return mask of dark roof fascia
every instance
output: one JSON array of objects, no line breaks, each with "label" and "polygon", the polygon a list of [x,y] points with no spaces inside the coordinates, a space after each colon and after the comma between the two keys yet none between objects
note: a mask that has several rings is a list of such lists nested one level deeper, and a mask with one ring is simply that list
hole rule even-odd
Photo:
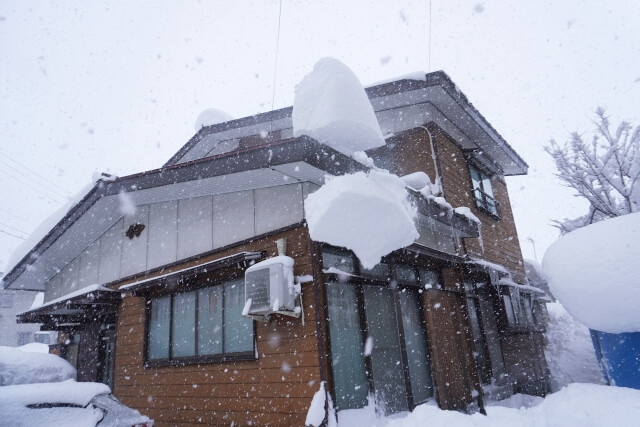
[{"label": "dark roof fascia", "polygon": [[[89,315],[94,316],[113,312],[114,314],[122,298],[120,292],[115,292],[102,290],[98,290],[85,294],[76,296],[54,304],[44,306],[18,314],[16,317],[18,323],[44,323],[54,318],[65,318],[73,322],[79,321]],[[60,309],[65,310],[80,310],[80,313],[56,313]]]},{"label": "dark roof fascia", "polygon": [[133,191],[152,188],[170,184],[264,168],[301,161],[334,175],[368,170],[366,166],[343,154],[306,136],[302,136],[263,145],[152,170],[119,178],[109,181],[100,180],[47,234],[44,238],[29,251],[15,267],[4,276],[3,283],[6,289],[25,270],[30,260],[34,260],[51,246],[64,232],[98,200],[103,197],[117,194],[121,191]]},{"label": "dark roof fascia", "polygon": [[174,291],[181,286],[182,283],[194,278],[203,273],[209,273],[219,271],[236,265],[240,263],[251,261],[257,261],[263,259],[266,254],[265,250],[260,252],[243,252],[217,260],[213,260],[199,265],[169,273],[168,274],[143,280],[138,283],[134,282],[126,286],[122,290],[130,293],[134,296],[144,296],[153,290],[160,289],[168,293]]},{"label": "dark roof fascia", "polygon": [[[495,134],[505,149],[510,152],[515,162],[521,163],[522,168],[527,169],[528,165],[506,141],[501,135],[479,111],[469,101],[465,94],[460,90],[446,73],[442,70],[425,74],[425,80],[402,79],[365,88],[365,92],[370,99],[437,86],[442,87],[463,109],[468,108],[478,116]],[[207,135],[254,125],[284,118],[291,116],[293,110],[292,106],[281,109],[267,112],[210,126],[204,127],[199,131],[173,156],[167,162],[165,166],[174,164],[198,142]]]}]

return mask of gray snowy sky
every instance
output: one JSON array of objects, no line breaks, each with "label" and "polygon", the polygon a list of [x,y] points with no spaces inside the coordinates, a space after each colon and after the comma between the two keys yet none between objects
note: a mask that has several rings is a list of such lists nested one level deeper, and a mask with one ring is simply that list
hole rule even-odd
[{"label": "gray snowy sky", "polygon": [[445,70],[480,111],[531,166],[529,176],[507,178],[524,258],[534,258],[530,237],[535,240],[538,260],[558,235],[550,220],[578,216],[586,211],[586,204],[578,200],[553,175],[556,169],[542,147],[552,136],[563,142],[572,131],[591,133],[593,112],[598,105],[606,107],[616,123],[620,118],[639,124],[640,74],[640,1],[559,1],[555,2],[457,1],[433,0],[429,1],[282,1],[279,54],[275,67],[279,1],[22,1],[0,0],[0,272],[11,252],[44,219],[90,182],[93,171],[105,171],[119,176],[159,167],[194,134],[194,122],[201,111],[214,106],[237,118],[272,109],[274,72],[276,68],[275,108],[291,105],[295,86],[319,58],[332,55],[347,64],[365,85],[418,70]]}]

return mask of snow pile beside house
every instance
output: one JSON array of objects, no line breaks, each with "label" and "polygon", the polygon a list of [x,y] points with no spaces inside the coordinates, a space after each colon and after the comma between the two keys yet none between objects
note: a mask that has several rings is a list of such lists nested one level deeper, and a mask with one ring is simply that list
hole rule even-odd
[{"label": "snow pile beside house", "polygon": [[360,82],[353,72],[341,62],[333,58],[323,58],[316,63],[312,71],[296,86],[292,114],[294,136],[306,135],[349,156],[358,151],[362,151],[386,145],[370,102]]},{"label": "snow pile beside house", "polygon": [[[87,406],[94,397],[100,394],[110,393],[109,387],[99,383],[78,383],[72,380],[63,382],[40,384],[29,384],[0,387],[0,408],[2,408],[2,418],[0,424],[9,426],[30,426],[34,425],[49,426],[95,426],[104,416],[102,411],[92,406]],[[43,408],[34,409],[26,406],[54,402],[69,403],[68,407]],[[37,413],[37,419],[33,418]]]},{"label": "snow pile beside house", "polygon": [[588,328],[574,319],[564,308],[560,303],[547,303],[548,312],[551,319],[547,326],[545,354],[550,372],[551,386],[552,391],[557,391],[562,387],[575,382],[603,384],[602,375],[597,362]]},{"label": "snow pile beside house", "polygon": [[5,386],[19,384],[28,384],[46,382],[56,382],[63,381],[76,378],[76,370],[65,360],[53,354],[45,354],[36,352],[24,351],[17,348],[0,346],[0,386]]},{"label": "snow pile beside house", "polygon": [[305,212],[311,238],[316,241],[320,241],[352,250],[365,268],[371,268],[380,262],[381,257],[393,251],[412,244],[419,236],[414,224],[416,209],[409,203],[404,181],[396,176],[383,171],[371,171],[367,173],[362,172],[336,177],[328,177],[325,185],[315,192],[309,195],[305,201]]},{"label": "snow pile beside house", "polygon": [[422,427],[426,425],[448,427],[505,427],[594,426],[635,426],[640,418],[640,390],[621,387],[612,387],[600,385],[574,383],[543,399],[519,395],[509,399],[486,406],[487,415],[476,414],[468,415],[454,411],[444,411],[431,404],[420,405],[410,414],[395,415],[391,418],[375,418],[369,408],[338,412],[339,426],[361,425],[395,427]]},{"label": "snow pile beside house", "polygon": [[543,262],[543,269],[548,279],[551,290],[556,297],[573,316],[590,328],[611,333],[640,332],[640,311],[637,306],[640,299],[640,276],[637,271],[640,258],[640,213],[634,213],[593,224],[573,231],[561,237],[547,250]]}]

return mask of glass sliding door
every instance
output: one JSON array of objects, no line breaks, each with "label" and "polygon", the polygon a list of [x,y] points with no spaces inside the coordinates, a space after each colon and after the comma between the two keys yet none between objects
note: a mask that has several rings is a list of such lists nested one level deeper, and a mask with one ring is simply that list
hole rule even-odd
[{"label": "glass sliding door", "polygon": [[368,334],[373,340],[373,347],[370,355],[374,386],[377,404],[383,413],[395,413],[409,409],[400,341],[395,306],[394,291],[386,287],[370,286],[364,286],[364,293],[366,317]]},{"label": "glass sliding door", "polygon": [[423,317],[420,307],[419,293],[413,289],[404,289],[399,292],[405,343],[413,400],[413,404],[416,405],[424,402],[433,396],[433,389],[431,368],[428,354],[426,333],[423,327]]},{"label": "glass sliding door", "polygon": [[336,408],[340,410],[366,407],[368,392],[368,383],[364,356],[363,339],[358,309],[357,290],[355,286],[343,283],[330,282],[326,284],[333,373],[333,379],[336,397]]}]

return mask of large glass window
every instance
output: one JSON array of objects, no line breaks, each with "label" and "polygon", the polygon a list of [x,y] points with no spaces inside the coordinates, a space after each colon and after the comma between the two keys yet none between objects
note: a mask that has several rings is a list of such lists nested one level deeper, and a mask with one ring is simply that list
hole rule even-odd
[{"label": "large glass window", "polygon": [[191,358],[198,360],[205,358],[212,359],[238,356],[253,355],[254,345],[254,332],[253,321],[241,315],[244,304],[244,287],[242,278],[212,287],[169,295],[150,299],[147,360],[152,361],[184,360]]},{"label": "large glass window", "polygon": [[497,203],[494,197],[490,177],[475,167],[470,165],[470,171],[473,187],[474,196],[477,206],[484,209],[494,215],[498,215],[497,207]]}]

